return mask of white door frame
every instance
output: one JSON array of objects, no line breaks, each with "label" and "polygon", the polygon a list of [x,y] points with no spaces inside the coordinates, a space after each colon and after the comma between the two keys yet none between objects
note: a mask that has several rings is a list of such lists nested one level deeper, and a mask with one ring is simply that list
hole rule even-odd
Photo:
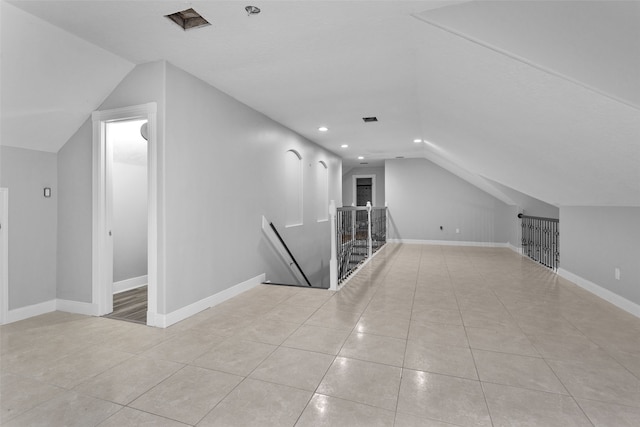
[{"label": "white door frame", "polygon": [[158,262],[158,171],[157,118],[157,103],[148,103],[140,105],[94,112],[92,116],[93,126],[93,228],[92,251],[92,302],[97,311],[97,316],[113,312],[113,240],[110,234],[112,227],[112,213],[110,209],[111,193],[111,183],[107,182],[113,159],[111,149],[106,142],[106,124],[110,122],[145,118],[148,122],[147,156],[148,160],[148,300],[147,325],[157,326],[159,269]]},{"label": "white door frame", "polygon": [[376,207],[376,174],[366,174],[364,175],[353,175],[352,181],[353,193],[353,205],[357,207],[357,178],[372,178],[372,200],[370,201],[372,206]]},{"label": "white door frame", "polygon": [[0,324],[5,324],[8,322],[9,300],[8,264],[8,233],[9,229],[8,214],[8,199],[9,192],[8,188],[0,188],[0,244],[1,248],[0,265],[0,294],[2,298],[0,305]]}]

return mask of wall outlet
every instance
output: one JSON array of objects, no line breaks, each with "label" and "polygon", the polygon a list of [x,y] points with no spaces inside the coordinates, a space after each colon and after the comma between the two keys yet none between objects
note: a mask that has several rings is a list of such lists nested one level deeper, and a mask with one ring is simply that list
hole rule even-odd
[{"label": "wall outlet", "polygon": [[620,269],[616,267],[614,271],[615,278],[616,280],[620,280]]},{"label": "wall outlet", "polygon": [[456,228],[456,234],[459,234],[460,233],[460,229],[458,228]]}]

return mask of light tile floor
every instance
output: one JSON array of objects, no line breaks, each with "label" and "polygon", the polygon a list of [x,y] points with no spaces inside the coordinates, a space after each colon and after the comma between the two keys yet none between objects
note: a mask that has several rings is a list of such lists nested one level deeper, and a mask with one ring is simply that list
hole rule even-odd
[{"label": "light tile floor", "polygon": [[620,310],[507,249],[405,245],[388,245],[338,293],[293,287],[261,286],[164,330],[113,320],[56,312],[1,327],[0,423],[7,426],[279,426],[640,426],[640,320]]}]

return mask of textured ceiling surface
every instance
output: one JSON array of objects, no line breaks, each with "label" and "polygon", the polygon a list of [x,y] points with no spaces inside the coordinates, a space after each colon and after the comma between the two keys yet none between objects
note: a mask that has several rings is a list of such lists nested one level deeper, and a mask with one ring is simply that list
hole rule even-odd
[{"label": "textured ceiling surface", "polygon": [[[425,157],[508,202],[483,176],[554,205],[640,205],[640,2],[577,1],[514,2],[378,1],[256,1],[263,13],[249,17],[238,1],[195,1],[187,3],[213,24],[207,27],[185,32],[163,16],[187,8],[182,1],[14,1],[2,8],[3,145],[11,134],[9,144],[57,152],[83,114],[85,119],[133,65],[163,58],[343,157],[345,169],[359,165],[358,155],[372,164],[396,156]],[[20,133],[28,124],[37,124],[42,133]],[[10,25],[20,20],[31,22],[31,31]],[[380,122],[365,124],[361,119],[376,115]],[[55,115],[76,114],[62,124]],[[5,51],[12,52],[16,61],[6,62]],[[316,131],[321,124],[330,128],[325,134]],[[427,139],[428,144],[413,144],[415,138]],[[5,132],[5,123],[12,123],[12,132]],[[4,95],[8,84],[14,92]]]}]

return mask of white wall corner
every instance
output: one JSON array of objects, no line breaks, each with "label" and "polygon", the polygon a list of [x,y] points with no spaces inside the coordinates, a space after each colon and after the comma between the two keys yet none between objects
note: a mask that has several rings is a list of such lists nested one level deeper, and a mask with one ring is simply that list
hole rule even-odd
[{"label": "white wall corner", "polygon": [[559,268],[557,272],[558,275],[582,288],[603,299],[623,310],[639,318],[640,318],[640,305],[637,304],[603,287],[592,282],[566,270],[561,268]]},{"label": "white wall corner", "polygon": [[517,247],[511,244],[512,243],[507,243],[507,246],[513,251],[521,255],[522,255],[522,249],[521,247]]},{"label": "white wall corner", "polygon": [[154,325],[163,328],[165,328],[188,318],[206,309],[217,305],[244,292],[256,287],[266,280],[266,273],[264,273],[235,285],[222,291],[165,315],[156,313]]},{"label": "white wall corner", "polygon": [[19,308],[10,310],[7,313],[6,320],[6,324],[15,322],[51,312],[56,311],[56,300],[55,299]]},{"label": "white wall corner", "polygon": [[90,316],[98,316],[99,312],[97,304],[82,302],[68,300],[58,299],[56,301],[56,310],[66,312],[85,315]]},{"label": "white wall corner", "polygon": [[137,288],[148,284],[148,277],[149,276],[145,275],[124,280],[113,283],[113,292],[114,294],[123,292]]}]

